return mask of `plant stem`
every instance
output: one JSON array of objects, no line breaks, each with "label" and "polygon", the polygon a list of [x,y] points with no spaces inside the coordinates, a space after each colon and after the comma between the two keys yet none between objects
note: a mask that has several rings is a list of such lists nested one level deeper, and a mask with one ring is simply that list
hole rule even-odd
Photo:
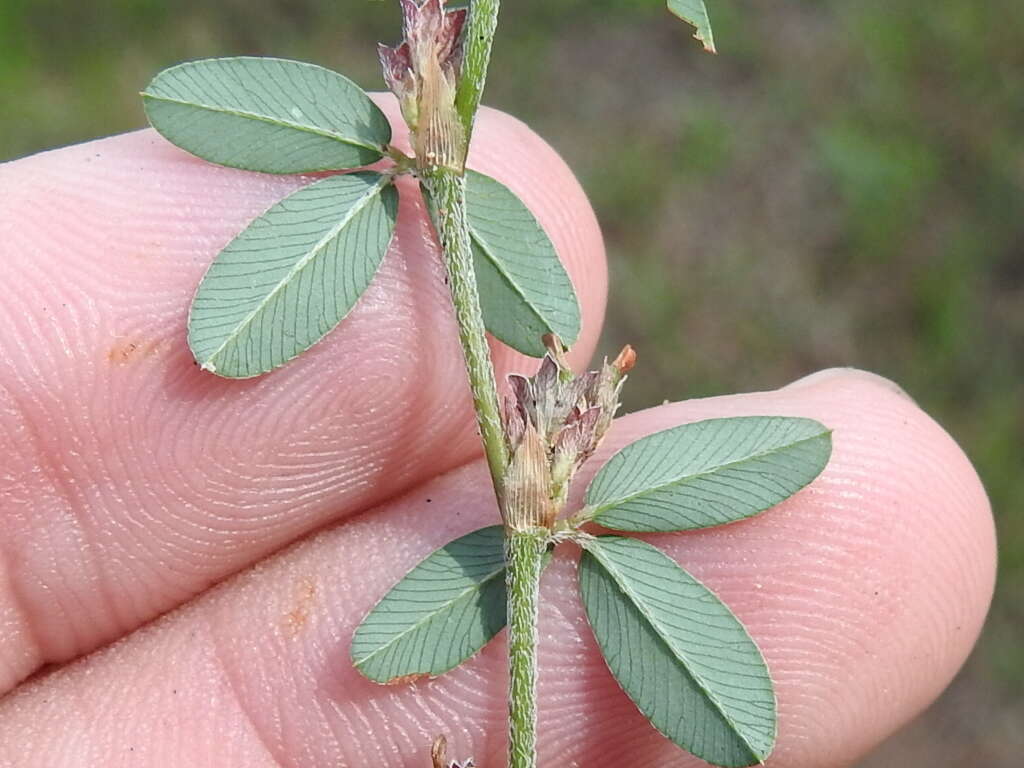
[{"label": "plant stem", "polygon": [[537,659],[539,583],[545,546],[544,541],[545,532],[506,530],[506,582],[508,607],[509,691],[509,768],[536,768],[537,715]]},{"label": "plant stem", "polygon": [[496,28],[500,4],[499,0],[472,0],[463,38],[464,42],[464,56],[456,96],[456,107],[465,132],[467,147],[485,84],[493,39]]},{"label": "plant stem", "polygon": [[[523,518],[519,510],[508,509],[504,486],[505,472],[509,464],[509,455],[501,422],[495,380],[480,307],[466,217],[465,177],[449,169],[436,168],[421,170],[421,182],[442,248],[478,423],[495,493],[505,521]],[[537,628],[539,583],[546,530],[533,527],[520,531],[506,526],[506,561],[507,611],[509,619],[509,768],[536,768],[537,699]]]},{"label": "plant stem", "polygon": [[[479,428],[495,493],[505,521],[522,517],[506,507],[505,475],[510,459],[501,420],[497,391],[478,294],[466,212],[466,185],[464,172],[447,167],[420,167],[420,177],[443,252]],[[507,525],[505,539],[509,661],[509,768],[536,768],[538,597],[547,530],[534,527],[519,531]],[[500,5],[499,0],[472,0],[463,38],[463,58],[456,96],[456,108],[463,130],[462,161],[466,157],[475,117],[483,92]]]},{"label": "plant stem", "polygon": [[455,312],[477,419],[485,454],[499,505],[503,503],[504,476],[509,458],[502,425],[496,385],[478,293],[466,217],[465,177],[447,168],[422,170],[421,180],[441,246]]}]

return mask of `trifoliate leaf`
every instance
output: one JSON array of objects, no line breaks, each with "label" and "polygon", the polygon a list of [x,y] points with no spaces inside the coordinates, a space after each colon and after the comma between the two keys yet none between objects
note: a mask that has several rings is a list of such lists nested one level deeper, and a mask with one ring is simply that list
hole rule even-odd
[{"label": "trifoliate leaf", "polygon": [[831,432],[811,419],[776,417],[739,417],[707,420],[668,429],[640,439],[618,451],[599,471],[587,489],[586,504],[594,510],[593,520],[608,528],[629,531],[672,531],[702,528],[731,522],[760,513],[781,502],[811,482],[827,464],[831,451]]},{"label": "trifoliate leaf", "polygon": [[525,354],[540,358],[547,352],[541,338],[546,334],[555,333],[567,346],[576,341],[580,328],[580,309],[572,284],[547,235],[529,210],[506,186],[483,174],[467,171],[467,209],[476,274],[485,326],[499,340]]},{"label": "trifoliate leaf", "polygon": [[670,740],[703,760],[719,766],[747,766],[763,762],[773,748],[776,730],[776,705],[770,676],[760,651],[737,618],[714,594],[654,546],[634,539],[606,536],[586,542],[579,573],[582,601],[603,656],[617,681],[651,723]]},{"label": "trifoliate leaf", "polygon": [[703,0],[667,0],[668,9],[673,14],[696,28],[694,37],[703,44],[706,51],[716,53],[713,35],[707,10]]},{"label": "trifoliate leaf", "polygon": [[356,668],[369,679],[384,683],[411,676],[437,676],[457,666],[478,652],[506,623],[505,561],[503,547],[504,531],[501,525],[475,531],[451,542],[434,552],[413,569],[382,599],[357,628],[351,645],[351,657]]},{"label": "trifoliate leaf", "polygon": [[329,177],[297,190],[255,220],[220,252],[204,277],[193,300],[189,320],[189,344],[197,362],[205,369],[229,378],[253,377],[279,366],[317,342],[349,312],[372,279],[387,250],[396,223],[398,196],[389,177],[369,171]]},{"label": "trifoliate leaf", "polygon": [[147,115],[153,127],[172,143],[208,161],[245,170],[284,174],[351,168],[379,161],[392,133],[384,115],[359,86],[338,73],[312,64],[273,58],[239,57],[200,60],[177,65],[158,74],[142,94]]}]

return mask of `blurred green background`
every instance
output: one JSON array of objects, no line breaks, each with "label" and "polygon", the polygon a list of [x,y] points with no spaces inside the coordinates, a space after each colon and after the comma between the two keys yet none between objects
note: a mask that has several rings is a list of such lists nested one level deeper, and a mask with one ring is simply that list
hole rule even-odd
[{"label": "blurred green background", "polygon": [[[709,2],[721,54],[708,57],[664,11],[662,0],[520,0],[507,4],[485,100],[525,119],[563,154],[583,182],[604,225],[613,277],[605,350],[629,341],[641,347],[644,372],[628,388],[628,410],[682,397],[776,387],[811,371],[834,364],[867,367],[899,382],[960,441],[976,464],[992,498],[1001,536],[1000,584],[987,629],[971,661],[939,703],[862,766],[1017,766],[1024,749],[1024,598],[1024,521],[1013,501],[1024,496],[1024,194],[1024,13],[1019,0],[794,0],[783,3]],[[313,60],[344,72],[368,87],[379,87],[374,42],[396,38],[397,3],[366,0],[223,0],[213,2],[138,0],[0,0],[0,160],[138,127],[145,123],[137,93],[158,69],[181,60],[214,55],[265,54]]]}]

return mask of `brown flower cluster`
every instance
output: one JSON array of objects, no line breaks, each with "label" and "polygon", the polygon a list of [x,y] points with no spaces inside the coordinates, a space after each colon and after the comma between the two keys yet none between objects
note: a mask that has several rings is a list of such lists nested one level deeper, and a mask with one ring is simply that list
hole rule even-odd
[{"label": "brown flower cluster", "polygon": [[467,13],[466,9],[447,10],[444,0],[425,0],[422,5],[414,0],[400,0],[403,20],[403,41],[395,47],[379,44],[378,49],[386,84],[398,98],[403,117],[409,126],[414,149],[420,167],[461,163],[460,154],[462,131],[455,108],[456,85],[462,58],[461,36]]},{"label": "brown flower cluster", "polygon": [[538,527],[550,528],[565,505],[571,481],[578,469],[594,452],[611,424],[619,405],[619,396],[625,376],[635,363],[636,354],[628,345],[611,364],[606,359],[600,369],[576,376],[565,363],[560,341],[553,339],[537,373],[529,378],[518,375],[508,377],[513,391],[506,399],[504,412],[505,432],[511,457],[504,484],[504,512],[506,525],[518,529]]}]

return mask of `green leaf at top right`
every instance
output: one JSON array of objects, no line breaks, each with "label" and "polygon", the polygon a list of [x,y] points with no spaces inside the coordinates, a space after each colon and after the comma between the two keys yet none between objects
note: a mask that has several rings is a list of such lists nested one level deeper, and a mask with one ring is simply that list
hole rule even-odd
[{"label": "green leaf at top right", "polygon": [[679,426],[644,437],[624,447],[601,468],[587,489],[586,502],[596,523],[614,530],[645,532],[666,532],[704,528],[744,519],[769,509],[808,485],[825,468],[831,454],[831,431],[816,421],[804,418],[759,416],[712,419]]},{"label": "green leaf at top right", "polygon": [[695,27],[694,37],[703,44],[705,50],[712,53],[716,52],[713,35],[707,10],[703,0],[667,0],[668,10],[674,15]]}]

